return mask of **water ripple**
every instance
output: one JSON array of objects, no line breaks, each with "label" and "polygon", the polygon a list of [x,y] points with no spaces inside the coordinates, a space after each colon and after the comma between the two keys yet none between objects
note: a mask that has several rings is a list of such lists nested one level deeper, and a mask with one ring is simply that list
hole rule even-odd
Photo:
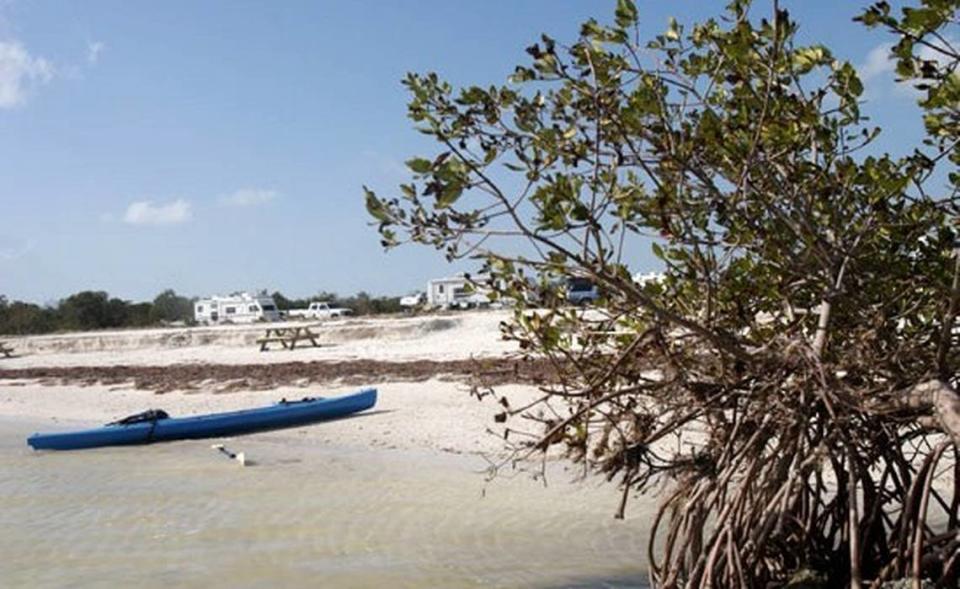
[{"label": "water ripple", "polygon": [[203,442],[181,442],[141,448],[117,448],[75,453],[32,453],[21,449],[22,437],[0,430],[0,578],[10,587],[111,586],[129,582],[141,587],[240,587],[321,585],[325,586],[482,587],[640,586],[644,575],[645,522],[612,520],[617,495],[611,488],[559,483],[546,489],[522,477],[494,482],[483,497],[484,482],[464,461],[437,462],[436,457],[411,456],[394,451],[345,452],[255,436],[231,442],[257,460],[258,465],[244,469],[216,454]]}]

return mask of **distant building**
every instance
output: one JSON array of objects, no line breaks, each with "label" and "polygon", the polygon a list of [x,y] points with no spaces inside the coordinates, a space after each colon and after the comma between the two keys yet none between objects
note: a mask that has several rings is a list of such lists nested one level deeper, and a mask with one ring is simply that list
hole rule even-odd
[{"label": "distant building", "polygon": [[251,323],[259,321],[275,321],[280,319],[280,314],[272,297],[266,293],[254,294],[243,292],[224,296],[214,296],[204,299],[197,300],[194,305],[194,317],[197,322],[207,324],[230,323]]}]

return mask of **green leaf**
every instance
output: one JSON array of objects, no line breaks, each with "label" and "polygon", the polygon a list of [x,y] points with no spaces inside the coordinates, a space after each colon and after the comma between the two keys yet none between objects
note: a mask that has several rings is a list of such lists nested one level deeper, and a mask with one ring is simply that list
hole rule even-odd
[{"label": "green leaf", "polygon": [[615,21],[618,27],[623,28],[627,28],[635,25],[638,20],[638,11],[633,1],[634,0],[618,0],[615,12]]},{"label": "green leaf", "polygon": [[653,252],[656,257],[662,260],[666,259],[665,253],[662,247],[658,244],[654,242],[651,246]]},{"label": "green leaf", "polygon": [[673,41],[679,41],[681,36],[681,31],[680,27],[678,23],[674,17],[670,17],[669,21],[669,25],[667,30],[664,35],[667,39]]},{"label": "green leaf", "polygon": [[830,53],[824,46],[812,46],[798,49],[794,52],[792,58],[793,64],[797,71],[802,74],[811,71],[814,67],[825,65],[833,58]]},{"label": "green leaf", "polygon": [[856,98],[860,96],[864,89],[862,83],[856,70],[849,62],[841,62],[836,67],[835,77],[837,82],[837,91],[843,99]]},{"label": "green leaf", "polygon": [[535,80],[537,76],[535,70],[521,66],[517,66],[514,73],[509,77],[510,83],[520,83]]},{"label": "green leaf", "polygon": [[377,197],[375,193],[364,186],[363,189],[365,193],[365,205],[368,213],[378,221],[382,223],[387,223],[390,219],[387,208],[381,200]]},{"label": "green leaf", "polygon": [[443,190],[437,196],[436,208],[443,209],[448,208],[456,202],[462,194],[463,190],[463,186],[458,182],[452,182],[444,186]]},{"label": "green leaf", "polygon": [[406,164],[409,169],[415,173],[420,174],[425,174],[431,171],[432,167],[432,162],[424,158],[414,158],[406,161]]},{"label": "green leaf", "polygon": [[918,34],[934,29],[942,23],[939,16],[938,11],[931,8],[913,8],[907,7],[903,9],[904,16],[901,25],[906,31]]}]

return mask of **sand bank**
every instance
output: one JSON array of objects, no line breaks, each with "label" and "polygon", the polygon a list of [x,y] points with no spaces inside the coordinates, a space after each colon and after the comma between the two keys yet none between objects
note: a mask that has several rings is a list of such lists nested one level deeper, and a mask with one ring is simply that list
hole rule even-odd
[{"label": "sand bank", "polygon": [[504,310],[404,317],[334,320],[318,323],[300,323],[292,325],[313,325],[321,347],[298,348],[290,352],[279,348],[260,353],[256,340],[263,335],[267,326],[282,326],[288,324],[265,324],[89,332],[36,336],[0,338],[15,347],[16,357],[0,361],[1,368],[18,368],[50,366],[165,365],[202,362],[221,364],[251,364],[360,359],[391,361],[405,361],[421,359],[450,360],[474,357],[497,357],[517,350],[516,343],[502,340],[498,326],[510,315]]},{"label": "sand bank", "polygon": [[[18,357],[0,361],[0,416],[19,417],[44,423],[97,424],[155,407],[180,416],[264,406],[283,397],[330,396],[351,392],[362,386],[375,386],[381,392],[375,415],[315,427],[295,429],[292,434],[319,443],[470,453],[502,451],[503,441],[486,431],[495,426],[493,415],[503,409],[490,399],[482,403],[470,395],[465,376],[479,363],[490,373],[512,372],[504,357],[516,348],[500,337],[499,324],[509,316],[506,312],[490,311],[407,317],[337,320],[316,324],[322,347],[260,352],[255,340],[262,335],[266,325],[227,326],[94,332],[5,339],[14,345]],[[536,387],[508,383],[499,392],[523,402],[536,396]],[[523,382],[523,378],[497,378],[496,382]]]},{"label": "sand bank", "polygon": [[[501,409],[492,399],[481,402],[471,397],[467,388],[461,383],[433,379],[418,383],[402,382],[378,384],[379,398],[374,410],[353,418],[287,430],[280,436],[293,437],[317,444],[329,445],[498,455],[504,452],[502,437],[497,433],[487,433],[496,426],[492,416]],[[90,386],[44,386],[25,382],[8,381],[0,383],[0,415],[42,425],[48,430],[100,424],[150,408],[161,408],[176,417],[256,407],[272,403],[283,397],[332,396],[353,392],[357,387],[341,385],[321,387],[283,387],[267,391],[240,391],[227,394],[212,394],[175,392],[162,395],[124,387]],[[530,387],[507,385],[497,391],[520,400],[529,399],[537,392]]]}]

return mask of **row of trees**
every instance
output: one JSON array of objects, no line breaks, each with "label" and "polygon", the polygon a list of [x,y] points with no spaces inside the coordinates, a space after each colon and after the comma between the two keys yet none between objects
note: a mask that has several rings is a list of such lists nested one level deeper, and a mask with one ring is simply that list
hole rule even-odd
[{"label": "row of trees", "polygon": [[175,322],[187,322],[193,319],[193,299],[181,296],[172,290],[166,290],[149,302],[136,303],[113,297],[102,291],[84,291],[71,295],[54,305],[43,306],[32,303],[9,300],[0,294],[0,334],[40,334],[60,331],[91,330],[110,328],[139,327]]},{"label": "row of trees", "polygon": [[[143,327],[177,323],[191,324],[194,320],[193,305],[196,299],[179,295],[173,290],[167,289],[148,302],[133,302],[114,297],[103,291],[84,291],[71,295],[54,305],[43,306],[21,301],[11,301],[6,297],[0,294],[0,334],[14,335],[37,334],[67,331]],[[281,311],[297,308],[305,308],[312,301],[325,301],[337,306],[349,308],[357,315],[363,315],[400,312],[399,297],[374,297],[364,292],[348,297],[340,297],[334,293],[322,292],[313,297],[301,299],[291,299],[276,291],[273,296]]]}]

